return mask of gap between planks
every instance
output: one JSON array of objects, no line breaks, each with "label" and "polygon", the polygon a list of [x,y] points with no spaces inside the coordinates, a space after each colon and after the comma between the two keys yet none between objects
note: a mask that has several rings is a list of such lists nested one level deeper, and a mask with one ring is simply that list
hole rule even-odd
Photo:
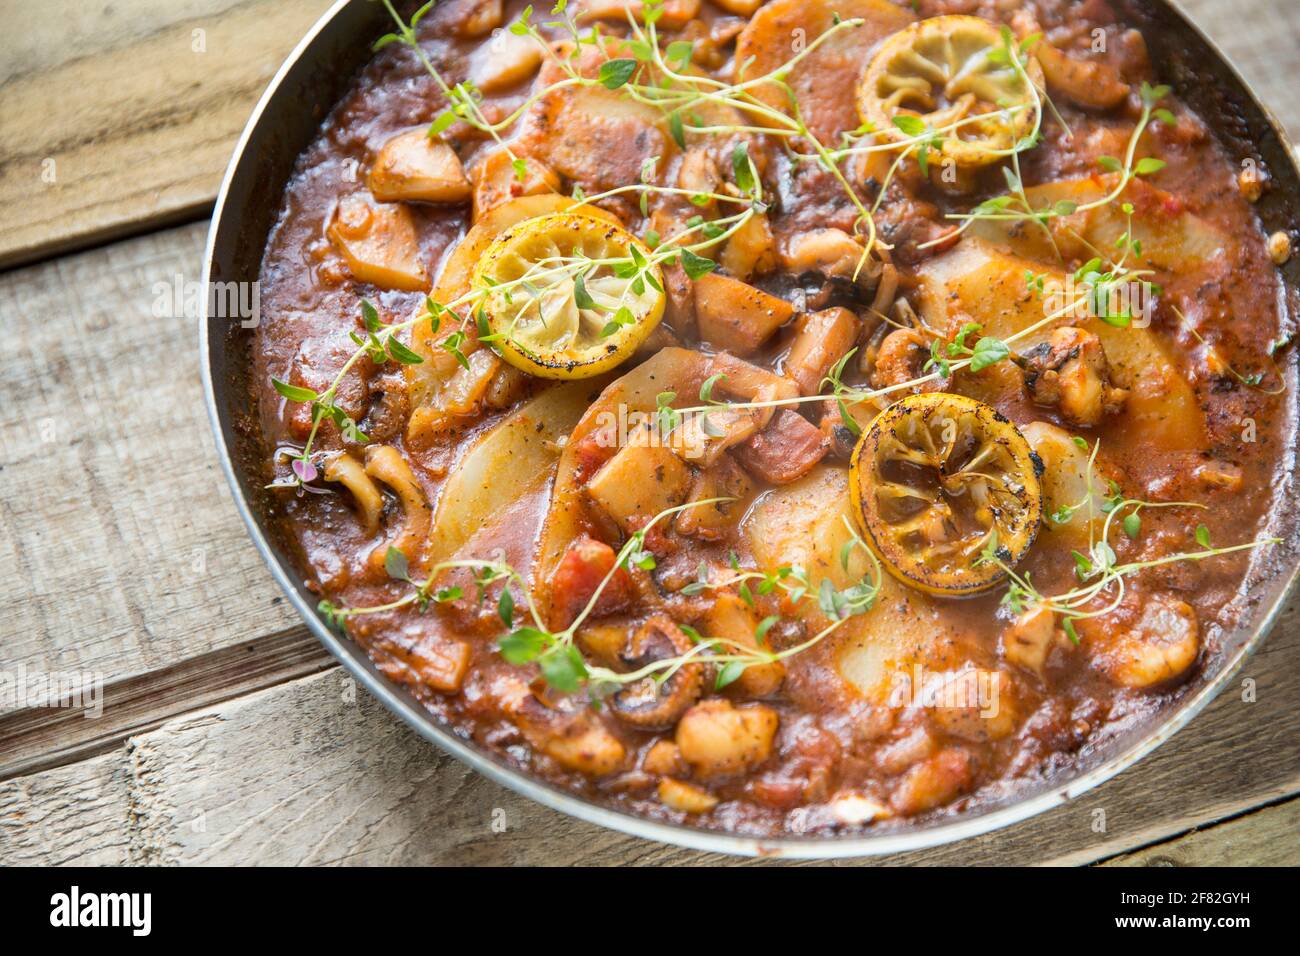
[{"label": "gap between planks", "polygon": [[1294,866],[1297,862],[1296,832],[1300,827],[1300,798],[1290,796],[1197,827],[1175,837],[1139,847],[1119,855],[1101,860],[1095,865],[1109,867],[1261,866]]},{"label": "gap between planks", "polygon": [[105,684],[98,706],[103,708],[99,717],[87,716],[85,707],[29,707],[0,716],[0,780],[30,774],[80,761],[119,747],[131,736],[154,729],[186,712],[221,703],[323,670],[335,661],[304,626],[299,626],[215,650],[154,671]]}]

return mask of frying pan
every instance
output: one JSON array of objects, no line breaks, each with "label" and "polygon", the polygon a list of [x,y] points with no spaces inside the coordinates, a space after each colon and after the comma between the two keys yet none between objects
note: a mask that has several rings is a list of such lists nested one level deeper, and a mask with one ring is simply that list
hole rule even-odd
[{"label": "frying pan", "polygon": [[[1270,532],[1284,539],[1282,545],[1259,552],[1241,597],[1240,625],[1221,633],[1199,675],[1156,717],[1080,754],[1061,775],[1020,788],[958,816],[886,830],[875,835],[763,839],[650,820],[581,798],[510,766],[497,755],[455,736],[403,689],[379,674],[362,649],[326,626],[315,610],[316,598],[304,588],[300,573],[269,527],[267,502],[258,475],[258,439],[244,424],[255,418],[249,406],[252,332],[235,321],[207,315],[206,307],[200,325],[202,364],[207,405],[220,459],[250,537],[288,598],[318,639],[365,688],[420,734],[486,776],[541,804],[625,833],[706,851],[794,858],[846,857],[912,850],[975,836],[1029,817],[1075,797],[1132,765],[1183,727],[1225,687],[1264,638],[1300,579],[1300,520],[1283,507],[1270,516]],[[297,156],[316,137],[321,123],[370,56],[369,41],[386,31],[383,6],[363,0],[338,0],[300,41],[263,94],[239,140],[217,198],[206,250],[204,283],[257,281],[264,247]],[[1286,136],[1221,53],[1167,0],[1118,0],[1116,8],[1126,22],[1142,30],[1161,79],[1206,119],[1234,161],[1252,157],[1271,173],[1272,187],[1256,207],[1266,230],[1293,229],[1300,220],[1300,174]],[[1300,310],[1300,259],[1284,267],[1285,289],[1280,306],[1291,329]],[[1287,501],[1297,482],[1294,440],[1283,451],[1277,501]],[[1297,395],[1296,351],[1290,349],[1283,379],[1290,395]],[[1295,436],[1299,409],[1291,402],[1286,433]]]}]

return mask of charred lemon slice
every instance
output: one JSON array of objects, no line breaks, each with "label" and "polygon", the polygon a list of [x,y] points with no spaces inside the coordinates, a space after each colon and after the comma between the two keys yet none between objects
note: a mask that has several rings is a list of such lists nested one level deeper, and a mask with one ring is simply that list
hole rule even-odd
[{"label": "charred lemon slice", "polygon": [[[950,14],[921,21],[887,39],[868,64],[858,90],[859,114],[878,133],[899,142],[914,134],[902,118],[909,117],[939,132],[942,137],[941,158],[951,159],[960,166],[979,167],[996,161],[1032,130],[1038,114],[1034,93],[1010,61],[1000,30],[979,17]],[[1043,76],[1037,62],[1030,57],[1025,72],[1041,88]]]},{"label": "charred lemon slice", "polygon": [[471,285],[482,294],[480,310],[494,345],[507,362],[534,376],[557,379],[576,379],[600,375],[628,358],[661,320],[665,307],[662,273],[647,247],[620,226],[585,215],[562,213],[528,219],[507,230],[493,242],[475,268]]},{"label": "charred lemon slice", "polygon": [[981,553],[991,541],[1001,561],[1011,567],[1020,561],[1034,541],[1041,519],[1040,463],[1017,427],[992,407],[964,396],[945,393],[926,393],[907,397],[884,410],[864,433],[854,451],[850,468],[850,489],[854,513],[869,544],[896,578],[908,585],[935,595],[960,596],[990,588],[1005,576],[995,563],[979,561]]}]

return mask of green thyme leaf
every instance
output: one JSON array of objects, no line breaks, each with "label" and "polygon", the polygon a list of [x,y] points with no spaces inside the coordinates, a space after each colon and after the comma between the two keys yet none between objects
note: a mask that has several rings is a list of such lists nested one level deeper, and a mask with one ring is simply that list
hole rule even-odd
[{"label": "green thyme leaf", "polygon": [[926,123],[918,117],[905,114],[894,116],[893,122],[896,127],[909,137],[918,137],[924,134],[926,130]]},{"label": "green thyme leaf", "polygon": [[577,648],[572,645],[557,647],[543,654],[538,660],[543,676],[550,686],[562,692],[571,693],[578,690],[582,680],[586,678],[587,672],[583,659]]},{"label": "green thyme leaf", "polygon": [[708,404],[715,402],[712,396],[713,389],[718,382],[726,378],[726,374],[720,372],[708,377],[701,386],[699,392],[699,398],[701,402]]},{"label": "green thyme leaf", "polygon": [[431,139],[438,137],[455,123],[457,119],[456,115],[449,110],[438,115],[431,124],[428,131],[427,136]]},{"label": "green thyme leaf", "polygon": [[318,394],[310,388],[292,385],[273,377],[271,381],[276,391],[285,398],[293,402],[304,403],[314,401],[319,398]]},{"label": "green thyme leaf", "polygon": [[448,335],[439,346],[454,356],[457,361],[464,369],[469,370],[470,366],[467,358],[461,350],[461,346],[466,338],[465,333],[459,330],[457,330]]},{"label": "green thyme leaf", "polygon": [[1076,646],[1081,643],[1080,639],[1075,629],[1073,618],[1065,618],[1062,623],[1063,628],[1069,638]]},{"label": "green thyme leaf", "polygon": [[1092,574],[1094,569],[1091,559],[1087,556],[1076,550],[1071,551],[1076,567],[1076,573],[1081,579],[1085,579]]},{"label": "green thyme leaf", "polygon": [[679,40],[668,44],[664,51],[664,58],[670,65],[674,65],[678,71],[685,69],[690,63],[693,52],[693,43],[689,41]]},{"label": "green thyme leaf", "polygon": [[1009,347],[1002,340],[987,336],[982,338],[977,342],[971,358],[969,367],[974,372],[978,372],[1008,357],[1010,353]]},{"label": "green thyme leaf", "polygon": [[575,303],[579,309],[592,310],[599,309],[598,305],[588,292],[583,275],[579,273],[575,275],[574,284],[574,299]]},{"label": "green thyme leaf", "polygon": [[714,271],[717,267],[717,263],[712,260],[700,256],[683,247],[681,255],[681,264],[688,277],[693,280],[697,279]]},{"label": "green thyme leaf", "polygon": [[399,580],[409,581],[409,566],[407,557],[402,551],[390,545],[385,553],[384,566],[389,577]]},{"label": "green thyme leaf", "polygon": [[748,143],[743,141],[735,145],[732,154],[732,164],[735,183],[742,193],[750,194],[754,192],[756,183],[750,158],[748,152]]},{"label": "green thyme leaf", "polygon": [[638,66],[637,60],[632,58],[620,58],[606,61],[599,68],[598,81],[608,89],[613,90],[624,86],[631,78]]},{"label": "green thyme leaf", "polygon": [[673,111],[669,117],[669,124],[670,132],[674,141],[680,149],[686,150],[686,143],[682,118],[678,111]]},{"label": "green thyme leaf", "polygon": [[749,665],[743,661],[730,661],[719,670],[715,681],[715,690],[720,690],[733,683],[742,675]]},{"label": "green thyme leaf", "polygon": [[380,327],[380,323],[377,311],[374,305],[366,299],[361,299],[361,307],[363,319],[366,329],[370,332],[377,332]]},{"label": "green thyme leaf", "polygon": [[424,359],[402,343],[391,334],[387,337],[386,344],[387,352],[392,358],[402,364],[422,364]]},{"label": "green thyme leaf", "polygon": [[536,660],[549,640],[549,634],[532,627],[521,627],[521,628],[501,638],[498,642],[498,649],[504,659],[511,664],[522,665]]}]

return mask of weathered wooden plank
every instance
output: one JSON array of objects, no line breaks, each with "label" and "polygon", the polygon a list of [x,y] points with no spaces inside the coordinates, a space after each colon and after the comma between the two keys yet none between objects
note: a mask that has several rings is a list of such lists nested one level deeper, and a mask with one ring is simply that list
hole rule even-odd
[{"label": "weathered wooden plank", "polygon": [[128,772],[125,752],[121,750],[34,776],[0,782],[0,862],[4,865],[119,865],[127,861],[129,843]]},{"label": "weathered wooden plank", "polygon": [[120,747],[129,736],[157,727],[179,713],[213,704],[321,670],[334,660],[303,625],[282,632],[255,638],[103,686],[102,694],[77,702],[77,706],[29,707],[0,716],[0,780],[70,763]]},{"label": "weathered wooden plank", "polygon": [[[463,848],[472,860],[504,862],[510,840],[491,841],[493,809],[511,798],[494,785],[425,745],[336,669],[172,722],[131,742],[132,798],[140,828],[135,843],[139,862],[178,863],[413,863],[458,861]],[[541,811],[515,802],[507,804],[516,815],[538,821]]]},{"label": "weathered wooden plank", "polygon": [[1296,835],[1300,830],[1300,799],[1292,799],[1183,836],[1105,861],[1102,865],[1126,867],[1151,866],[1294,866],[1300,856]]},{"label": "weathered wooden plank", "polygon": [[[480,777],[406,729],[336,668],[180,717],[128,741],[129,858],[136,863],[344,864],[349,863],[674,864],[719,862],[722,858],[628,838],[547,810]],[[959,844],[880,859],[884,863],[1088,863],[1158,841],[1300,792],[1300,770],[1292,756],[1300,719],[1292,704],[1300,690],[1300,609],[1292,607],[1276,634],[1246,669],[1257,685],[1257,701],[1248,704],[1232,689],[1153,756],[1091,793],[1027,822]],[[46,814],[69,799],[60,786],[80,764],[0,784],[0,796],[16,787],[33,796],[33,813]],[[89,806],[79,826],[96,832],[117,816],[117,802]],[[0,864],[17,856],[0,842]],[[1293,844],[1283,857],[1300,863]]]},{"label": "weathered wooden plank", "polygon": [[0,1],[0,78],[0,267],[33,260],[58,251],[201,213],[213,201],[230,152],[255,102],[286,55],[328,5],[330,0],[119,0],[111,4],[87,4],[72,0],[48,0],[37,7],[26,0]]},{"label": "weathered wooden plank", "polygon": [[0,356],[0,561],[0,603],[0,668],[90,672],[111,683],[254,637],[285,630],[296,623],[249,541],[232,505],[213,449],[199,382],[196,316],[153,316],[155,284],[198,280],[204,225],[196,224],[0,275],[0,318],[7,344]]}]

